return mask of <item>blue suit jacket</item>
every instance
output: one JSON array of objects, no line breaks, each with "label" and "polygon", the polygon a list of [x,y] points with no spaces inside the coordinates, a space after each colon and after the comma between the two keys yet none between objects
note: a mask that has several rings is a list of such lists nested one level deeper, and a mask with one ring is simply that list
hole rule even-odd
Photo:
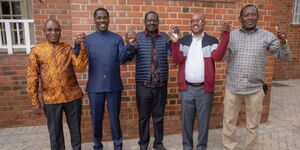
[{"label": "blue suit jacket", "polygon": [[[87,84],[86,91],[90,93],[103,92],[114,92],[123,90],[122,81],[120,75],[120,63],[125,63],[132,53],[132,47],[129,43],[126,47],[121,36],[115,33],[109,31],[103,32],[97,31],[89,35],[85,39],[89,56],[88,82]],[[80,45],[75,43],[74,49],[75,53],[79,55]]]}]

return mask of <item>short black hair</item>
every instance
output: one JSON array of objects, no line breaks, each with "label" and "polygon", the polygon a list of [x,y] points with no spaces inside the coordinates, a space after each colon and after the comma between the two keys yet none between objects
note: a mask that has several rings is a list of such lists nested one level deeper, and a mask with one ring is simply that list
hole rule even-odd
[{"label": "short black hair", "polygon": [[244,10],[249,7],[254,7],[256,9],[257,15],[259,15],[258,10],[258,9],[255,5],[249,4],[245,6],[241,9],[240,13],[240,17],[242,17],[243,13]]},{"label": "short black hair", "polygon": [[145,15],[144,21],[145,19],[146,21],[147,16],[150,14],[155,14],[156,15],[158,20],[159,20],[159,18],[158,14],[154,11],[148,11]]},{"label": "short black hair", "polygon": [[97,8],[94,12],[94,19],[96,17],[96,13],[99,11],[105,11],[107,14],[109,18],[109,12],[104,8]]}]

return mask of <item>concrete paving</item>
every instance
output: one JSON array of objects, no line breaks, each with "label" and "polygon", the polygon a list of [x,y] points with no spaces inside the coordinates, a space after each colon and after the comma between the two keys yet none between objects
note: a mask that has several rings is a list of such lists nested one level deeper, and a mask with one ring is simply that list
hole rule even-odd
[{"label": "concrete paving", "polygon": [[[300,150],[300,80],[288,80],[286,81],[279,81],[273,82],[270,109],[269,121],[265,123],[261,124],[259,131],[259,150]],[[48,133],[46,126],[29,126],[25,127],[0,129],[0,150],[50,150]],[[222,150],[222,133],[221,129],[209,130],[208,150]],[[164,144],[168,150],[182,150],[181,138],[181,134],[176,134],[174,135],[169,135],[164,137]],[[128,140],[124,140],[124,150],[138,150],[139,147],[137,143],[138,139],[130,139]],[[243,144],[245,129],[238,127],[237,134],[240,143],[238,146],[240,148]],[[71,150],[69,133],[65,125],[66,149]],[[113,146],[112,142],[104,142],[104,150],[113,150]],[[92,143],[85,143],[81,145],[83,150],[92,150]],[[195,144],[197,133],[194,134],[194,135]],[[149,150],[150,150],[151,145],[149,145]],[[152,138],[150,144],[153,140]]]}]

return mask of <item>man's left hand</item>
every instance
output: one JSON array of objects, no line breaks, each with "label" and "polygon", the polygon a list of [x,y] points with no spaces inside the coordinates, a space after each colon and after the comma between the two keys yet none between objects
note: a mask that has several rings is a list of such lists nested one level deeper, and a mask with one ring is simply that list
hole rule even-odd
[{"label": "man's left hand", "polygon": [[78,33],[75,41],[76,43],[82,45],[80,44],[85,44],[85,40],[86,34],[82,32],[83,33]]},{"label": "man's left hand", "polygon": [[135,43],[137,34],[135,33],[137,32],[132,31],[128,31],[125,36],[125,42],[128,43],[132,44],[133,46]]},{"label": "man's left hand", "polygon": [[231,30],[231,25],[230,24],[225,22],[222,26],[221,29],[221,33],[226,32],[230,32]]},{"label": "man's left hand", "polygon": [[277,31],[277,36],[280,41],[281,44],[283,45],[287,43],[287,36],[285,31],[281,30]]}]

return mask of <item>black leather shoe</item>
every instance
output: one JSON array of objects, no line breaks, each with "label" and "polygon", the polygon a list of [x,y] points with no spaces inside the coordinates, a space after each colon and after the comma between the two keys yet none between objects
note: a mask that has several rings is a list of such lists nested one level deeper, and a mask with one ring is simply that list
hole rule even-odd
[{"label": "black leather shoe", "polygon": [[140,150],[147,150],[147,147],[140,147]]},{"label": "black leather shoe", "polygon": [[154,146],[153,149],[156,150],[168,150],[162,145],[158,145],[160,146]]}]

